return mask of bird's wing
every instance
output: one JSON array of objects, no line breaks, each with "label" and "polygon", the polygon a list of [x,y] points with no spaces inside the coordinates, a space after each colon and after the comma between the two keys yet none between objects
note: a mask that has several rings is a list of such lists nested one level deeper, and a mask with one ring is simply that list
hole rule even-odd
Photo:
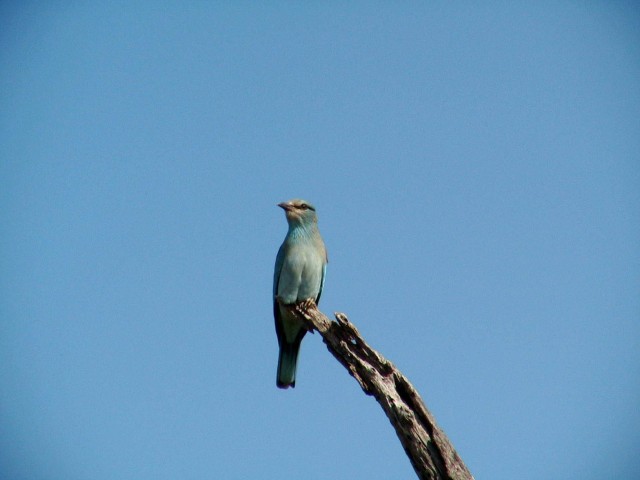
[{"label": "bird's wing", "polygon": [[283,243],[280,247],[277,254],[274,270],[273,289],[273,293],[274,301],[277,294],[278,290],[279,279],[282,268],[284,261],[285,254],[284,250],[285,244]]},{"label": "bird's wing", "polygon": [[326,269],[327,263],[324,263],[322,269],[322,275],[319,292],[318,293],[315,300],[316,306],[320,303],[319,302],[323,289],[325,281],[326,273]]},{"label": "bird's wing", "polygon": [[273,309],[276,331],[279,345],[284,339],[284,334],[282,322],[280,316],[280,311],[277,299],[276,300],[280,275],[284,259],[284,244],[278,249],[274,271],[273,290]]}]

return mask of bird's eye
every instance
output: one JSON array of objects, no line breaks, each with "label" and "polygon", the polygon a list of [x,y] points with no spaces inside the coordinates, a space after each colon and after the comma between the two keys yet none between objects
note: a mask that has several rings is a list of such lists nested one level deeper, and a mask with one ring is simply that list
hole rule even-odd
[{"label": "bird's eye", "polygon": [[310,207],[308,205],[303,203],[303,204],[300,205],[300,208],[304,210],[306,210]]}]

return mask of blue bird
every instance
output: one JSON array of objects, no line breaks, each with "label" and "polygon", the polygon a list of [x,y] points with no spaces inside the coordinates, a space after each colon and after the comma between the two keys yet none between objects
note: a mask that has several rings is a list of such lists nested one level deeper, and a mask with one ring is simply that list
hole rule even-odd
[{"label": "blue bird", "polygon": [[295,304],[308,299],[314,299],[317,306],[323,289],[328,258],[325,246],[318,229],[316,211],[311,203],[298,199],[278,204],[285,212],[288,225],[288,232],[277,254],[275,266],[273,287],[275,324],[279,347],[279,354],[276,385],[281,388],[295,387],[297,359],[301,342],[307,330],[302,322],[280,307],[280,303],[287,305]]}]

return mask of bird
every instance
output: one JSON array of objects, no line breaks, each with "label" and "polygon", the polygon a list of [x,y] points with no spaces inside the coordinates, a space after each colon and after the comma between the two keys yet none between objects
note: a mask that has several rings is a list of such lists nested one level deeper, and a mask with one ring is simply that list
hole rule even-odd
[{"label": "bird", "polygon": [[286,236],[278,251],[275,264],[273,286],[273,304],[275,325],[279,348],[276,385],[283,389],[295,387],[297,360],[301,342],[308,328],[281,305],[292,305],[311,299],[318,305],[323,290],[328,260],[327,251],[318,228],[316,210],[312,204],[302,199],[293,199],[278,204],[285,212],[288,228]]}]

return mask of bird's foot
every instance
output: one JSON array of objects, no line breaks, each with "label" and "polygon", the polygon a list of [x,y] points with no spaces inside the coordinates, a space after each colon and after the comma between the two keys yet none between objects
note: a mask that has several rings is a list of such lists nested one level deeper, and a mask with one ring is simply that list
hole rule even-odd
[{"label": "bird's foot", "polygon": [[308,310],[316,306],[315,300],[313,298],[309,298],[299,303],[299,308],[306,310]]},{"label": "bird's foot", "polygon": [[[314,298],[310,298],[300,302],[296,305],[296,309],[303,318],[306,318],[308,315],[308,311],[314,308],[317,308]],[[314,330],[312,324],[308,323],[308,319],[303,322],[308,332],[314,333]]]}]

